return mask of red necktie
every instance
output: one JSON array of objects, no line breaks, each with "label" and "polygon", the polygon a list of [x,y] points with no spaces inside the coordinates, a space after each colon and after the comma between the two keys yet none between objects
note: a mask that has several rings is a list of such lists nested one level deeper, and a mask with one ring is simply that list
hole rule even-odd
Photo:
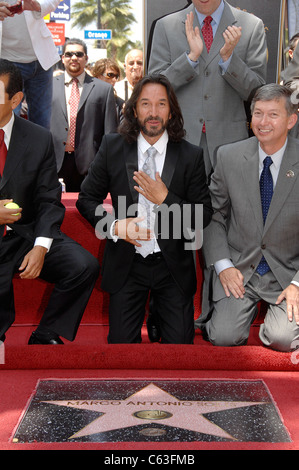
[{"label": "red necktie", "polygon": [[204,24],[202,28],[202,33],[205,43],[208,53],[209,53],[213,40],[213,30],[211,24],[211,23],[213,19],[211,16],[207,16],[204,20]]},{"label": "red necktie", "polygon": [[5,164],[6,160],[7,153],[7,149],[6,145],[4,141],[4,133],[3,129],[0,129],[0,176],[2,177]]},{"label": "red necktie", "polygon": [[[213,40],[213,30],[211,24],[211,23],[213,19],[211,16],[207,16],[204,20],[204,24],[202,28],[202,32],[205,43],[207,50],[208,54],[209,53]],[[206,131],[205,122],[203,125],[202,132],[205,133]]]},{"label": "red necktie", "polygon": [[78,79],[73,77],[72,82],[72,86],[71,93],[69,101],[70,109],[70,117],[69,138],[69,143],[74,149],[75,147],[75,138],[76,124],[77,112],[80,99],[80,94],[78,86]]}]

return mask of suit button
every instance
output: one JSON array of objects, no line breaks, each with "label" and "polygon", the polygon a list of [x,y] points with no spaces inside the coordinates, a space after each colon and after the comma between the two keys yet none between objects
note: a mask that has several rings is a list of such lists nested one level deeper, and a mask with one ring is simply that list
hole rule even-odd
[{"label": "suit button", "polygon": [[209,96],[208,95],[204,95],[204,99],[207,100],[209,99]]},{"label": "suit button", "polygon": [[266,248],[266,244],[262,244],[261,246],[261,250],[262,248],[263,250]]},{"label": "suit button", "polygon": [[250,267],[252,270],[255,270],[255,265],[251,264]]}]

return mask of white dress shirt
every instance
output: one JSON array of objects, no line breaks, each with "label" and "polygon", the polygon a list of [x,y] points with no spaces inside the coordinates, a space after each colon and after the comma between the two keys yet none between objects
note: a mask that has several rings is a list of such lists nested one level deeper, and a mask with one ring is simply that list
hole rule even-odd
[{"label": "white dress shirt", "polygon": [[[165,160],[168,141],[168,134],[165,130],[163,134],[160,138],[153,146],[157,151],[155,159],[156,163],[156,169],[159,173],[161,177]],[[137,139],[138,163],[138,169],[142,169],[142,167],[147,157],[147,150],[152,146],[146,140],[141,133],[140,133]],[[115,220],[111,226],[110,231],[110,235],[114,242],[118,241],[118,237],[114,235],[114,227],[117,220]],[[154,252],[161,251],[155,238],[155,243]],[[150,204],[154,207],[153,203]]]}]

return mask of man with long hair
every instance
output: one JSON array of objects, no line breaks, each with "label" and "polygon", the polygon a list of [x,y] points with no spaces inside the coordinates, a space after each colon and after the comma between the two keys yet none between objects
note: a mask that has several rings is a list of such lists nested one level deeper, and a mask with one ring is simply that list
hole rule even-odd
[{"label": "man with long hair", "polygon": [[[196,290],[196,273],[193,253],[191,247],[189,231],[207,226],[211,218],[211,205],[206,180],[202,150],[184,140],[183,118],[174,91],[165,76],[145,76],[136,86],[125,107],[124,118],[118,134],[106,135],[85,180],[82,185],[77,204],[80,213],[107,239],[102,270],[102,288],[110,293],[108,342],[113,343],[132,343],[141,342],[141,328],[144,320],[146,303],[150,292],[155,306],[155,313],[159,318],[162,343],[192,343],[194,336],[193,296]],[[112,214],[107,212],[101,204],[110,192],[113,208]],[[152,163],[156,166],[153,175],[148,174]],[[148,155],[154,149],[155,156]],[[148,225],[144,225],[148,215]]]}]

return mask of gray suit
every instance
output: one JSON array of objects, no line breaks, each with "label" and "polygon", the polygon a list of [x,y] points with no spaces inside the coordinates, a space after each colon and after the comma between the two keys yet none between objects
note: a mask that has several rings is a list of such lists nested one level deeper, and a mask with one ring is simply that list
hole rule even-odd
[{"label": "gray suit", "polygon": [[[149,73],[155,73],[160,72],[166,75],[174,87],[183,114],[187,136],[187,140],[196,145],[200,144],[203,124],[205,121],[207,142],[212,167],[215,167],[216,150],[221,145],[247,138],[248,134],[247,118],[244,105],[256,89],[265,83],[267,60],[267,52],[263,22],[255,16],[233,8],[225,2],[224,10],[209,54],[205,47],[199,59],[199,64],[194,68],[189,63],[186,53],[189,47],[185,32],[185,21],[187,13],[194,12],[194,26],[199,26],[197,15],[193,4],[183,10],[167,16],[159,20],[155,27],[149,65]],[[219,64],[220,58],[219,52],[224,43],[222,33],[229,25],[242,26],[242,36],[232,56],[230,64],[226,73],[222,74]],[[207,161],[206,168],[208,174],[210,169]]]},{"label": "gray suit", "polygon": [[[238,333],[239,341],[247,339],[258,301],[262,298],[271,304],[264,323],[261,328],[260,337],[264,343],[277,349],[288,350],[293,340],[299,337],[299,327],[293,322],[288,322],[284,303],[279,306],[274,306],[278,295],[293,281],[299,282],[299,159],[299,141],[290,137],[282,161],[277,181],[265,225],[263,223],[259,183],[259,163],[258,140],[253,138],[221,147],[218,152],[216,169],[212,176],[210,188],[214,213],[212,221],[205,231],[203,248],[207,265],[214,265],[216,261],[228,258],[243,275],[246,289],[245,301],[231,297],[227,299],[216,271],[213,277],[213,295],[214,309],[211,319],[201,319],[207,321],[206,325],[209,336],[213,338],[220,335],[228,337]],[[261,277],[255,272],[263,254],[272,272]],[[217,319],[221,317],[224,327]],[[228,316],[224,311],[228,307]]]}]

